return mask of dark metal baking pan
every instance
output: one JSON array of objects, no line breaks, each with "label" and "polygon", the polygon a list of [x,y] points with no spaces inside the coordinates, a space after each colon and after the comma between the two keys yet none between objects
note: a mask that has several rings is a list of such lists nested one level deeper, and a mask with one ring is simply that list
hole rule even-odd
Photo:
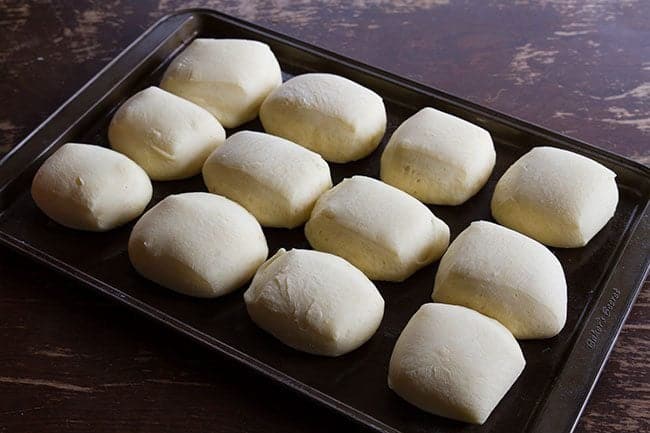
[{"label": "dark metal baking pan", "polygon": [[[648,267],[650,170],[631,161],[399,77],[213,11],[189,9],[158,21],[60,108],[0,162],[0,239],[3,243],[176,330],[379,432],[534,432],[557,433],[572,430],[644,280]],[[377,283],[386,301],[386,315],[376,335],[357,351],[335,359],[307,355],[288,348],[259,330],[247,316],[240,291],[214,300],[200,300],[178,295],[140,278],[130,266],[125,247],[132,224],[106,233],[88,233],[70,230],[53,223],[35,207],[29,193],[31,178],[43,159],[68,140],[107,146],[106,129],[112,114],[121,102],[142,88],[159,82],[162,71],[175,54],[196,36],[258,39],[269,44],[281,62],[285,77],[305,72],[322,71],[341,74],[375,90],[385,99],[390,121],[384,142],[370,157],[350,164],[331,166],[335,182],[357,173],[378,177],[378,162],[385,141],[399,123],[423,106],[433,106],[486,127],[493,135],[497,150],[497,165],[488,183],[477,196],[458,207],[431,207],[450,226],[453,238],[473,220],[490,219],[489,202],[496,181],[508,166],[533,146],[548,145],[569,149],[599,161],[616,172],[621,197],[615,216],[585,248],[554,250],[565,268],[568,282],[568,321],[561,334],[553,339],[521,342],[527,362],[525,371],[483,426],[473,426],[426,414],[402,401],[386,386],[387,366],[395,340],[411,315],[430,298],[436,266],[428,266],[402,283]],[[309,247],[301,228],[293,230],[265,229],[271,252],[279,248]],[[154,184],[153,205],[168,194],[205,189],[200,176],[188,180]],[[261,129],[257,120],[240,129]]]}]

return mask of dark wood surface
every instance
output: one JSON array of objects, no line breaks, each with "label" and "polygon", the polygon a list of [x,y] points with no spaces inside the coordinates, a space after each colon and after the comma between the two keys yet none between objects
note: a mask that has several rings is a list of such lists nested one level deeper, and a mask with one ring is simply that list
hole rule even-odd
[{"label": "dark wood surface", "polygon": [[[433,0],[391,1],[387,0],[236,2],[180,1],[0,1],[0,152],[6,152],[161,15],[183,7],[198,6],[212,7],[545,126],[645,163],[650,164],[650,3],[646,0],[516,0]],[[342,417],[330,413],[166,331],[42,267],[0,247],[0,431],[51,432],[63,431],[170,432],[346,431],[357,428]],[[578,432],[650,432],[650,288],[646,283],[578,426]]]}]

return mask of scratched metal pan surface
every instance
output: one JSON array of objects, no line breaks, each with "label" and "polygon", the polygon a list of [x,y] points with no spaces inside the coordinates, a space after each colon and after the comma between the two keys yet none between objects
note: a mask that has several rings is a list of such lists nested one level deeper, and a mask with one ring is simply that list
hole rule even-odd
[{"label": "scratched metal pan surface", "polygon": [[[250,24],[207,10],[188,10],[166,17],[150,28],[0,162],[0,239],[3,243],[168,326],[314,400],[379,432],[571,432],[644,280],[648,267],[650,170],[631,161],[443,93]],[[139,277],[129,263],[125,246],[133,224],[105,233],[88,233],[70,230],[53,223],[35,207],[29,193],[31,178],[43,159],[68,140],[107,146],[107,124],[118,105],[143,87],[157,84],[167,63],[196,36],[258,39],[269,44],[279,59],[286,78],[296,74],[318,71],[341,74],[373,89],[385,99],[390,123],[383,143],[370,157],[346,165],[331,164],[334,182],[358,173],[378,177],[379,159],[386,140],[399,123],[423,106],[434,106],[488,128],[495,140],[498,163],[486,187],[466,204],[456,207],[431,207],[450,226],[453,238],[473,220],[490,219],[489,203],[496,181],[508,166],[533,146],[548,145],[569,149],[600,161],[616,172],[621,199],[614,217],[584,249],[553,249],[565,269],[568,282],[568,321],[560,336],[546,340],[521,342],[528,366],[484,426],[473,426],[426,414],[405,403],[388,389],[386,382],[388,362],[395,340],[412,314],[430,298],[436,266],[428,266],[402,283],[377,283],[386,301],[386,314],[377,335],[356,351],[335,359],[312,356],[292,350],[260,331],[247,316],[241,291],[213,300],[200,300],[177,295]],[[293,230],[265,229],[271,253],[280,248],[309,248],[301,228]],[[151,206],[169,194],[205,190],[200,176],[184,181],[156,182]],[[256,120],[240,129],[262,129]]]}]

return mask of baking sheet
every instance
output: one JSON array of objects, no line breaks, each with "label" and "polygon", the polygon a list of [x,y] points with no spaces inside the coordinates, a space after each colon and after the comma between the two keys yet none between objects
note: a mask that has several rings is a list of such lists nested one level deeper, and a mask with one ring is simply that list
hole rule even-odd
[{"label": "baking sheet", "polygon": [[[325,405],[381,432],[560,432],[572,430],[648,271],[650,171],[641,165],[418,84],[319,49],[278,34],[208,10],[188,10],[163,18],[139,38],[0,162],[0,241],[139,311]],[[43,160],[63,143],[73,141],[107,145],[106,130],[113,112],[123,101],[146,86],[158,84],[163,70],[173,56],[197,36],[258,39],[269,44],[280,61],[285,79],[295,74],[318,71],[338,73],[373,89],[385,99],[389,122],[384,142],[370,157],[348,164],[330,164],[334,182],[358,173],[378,178],[380,154],[393,129],[422,106],[433,106],[481,125],[493,133],[498,161],[488,184],[466,204],[454,207],[430,206],[450,227],[453,238],[473,220],[490,219],[489,202],[496,182],[508,166],[533,146],[550,145],[572,150],[598,160],[616,172],[621,198],[614,218],[586,247],[578,249],[554,249],[566,272],[568,287],[568,318],[564,330],[554,339],[521,342],[528,366],[484,426],[473,426],[423,413],[400,399],[386,385],[388,363],[396,338],[412,314],[430,298],[436,266],[428,266],[402,283],[376,283],[386,302],[386,314],[377,335],[358,350],[336,359],[306,355],[288,348],[258,329],[247,316],[241,291],[213,300],[194,299],[170,292],[138,276],[129,264],[126,247],[132,224],[106,233],[77,232],[57,225],[38,210],[28,194],[32,176]],[[301,228],[292,230],[265,229],[271,255],[279,248],[309,248]],[[206,190],[200,176],[183,181],[155,182],[152,206],[170,193]],[[237,129],[262,130],[258,120]]]}]

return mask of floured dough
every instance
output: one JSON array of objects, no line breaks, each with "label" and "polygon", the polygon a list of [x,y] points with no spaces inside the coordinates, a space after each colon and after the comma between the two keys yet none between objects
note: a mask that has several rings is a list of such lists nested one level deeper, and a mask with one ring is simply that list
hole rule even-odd
[{"label": "floured dough", "polygon": [[342,163],[357,160],[370,154],[378,145],[384,134],[386,126],[386,111],[381,97],[372,91],[352,81],[337,75],[320,73],[310,73],[291,78],[267,97],[260,110],[260,118],[266,132],[286,138],[318,153],[328,161]]},{"label": "floured dough", "polygon": [[213,150],[225,141],[225,131],[216,119],[202,108],[188,101],[156,87],[149,87],[128,99],[116,112],[109,126],[108,135],[111,147],[128,156],[144,168],[152,180],[171,180],[187,178],[199,173],[204,162]]},{"label": "floured dough", "polygon": [[195,192],[168,196],[143,215],[134,227],[129,240],[128,251],[131,263],[142,276],[170,289],[188,295],[205,298],[217,297],[233,291],[243,285],[266,259],[268,252],[267,244],[261,227],[251,214],[238,204],[224,197],[208,193]]},{"label": "floured dough", "polygon": [[409,321],[397,341],[390,361],[388,383],[389,387],[408,402],[425,411],[441,416],[475,424],[483,424],[523,370],[526,363],[521,350],[512,334],[498,322],[470,309],[460,306],[431,303],[422,306]]},{"label": "floured dough", "polygon": [[60,224],[70,228],[93,231],[106,231],[127,223],[141,214],[152,197],[152,185],[146,173],[135,163],[125,156],[112,150],[94,145],[67,143],[62,146],[45,161],[34,177],[31,190],[32,197],[39,208],[52,219]]},{"label": "floured dough", "polygon": [[203,177],[208,190],[214,193],[223,195],[239,203],[251,212],[263,226],[292,228],[302,224],[307,220],[318,197],[332,185],[328,164],[317,154],[287,140],[263,133],[248,131],[241,131],[229,137],[208,159],[203,168]]},{"label": "floured dough", "polygon": [[542,244],[517,232],[490,222],[475,221],[454,240],[441,260],[437,273],[432,297],[434,301],[467,306],[499,321],[519,339],[548,338],[558,334],[566,323],[567,303],[567,288],[563,269],[557,258]]},{"label": "floured dough", "polygon": [[344,180],[319,198],[305,227],[306,238],[314,248],[341,256],[360,269],[371,279],[393,281],[402,281],[419,269],[436,260],[442,255],[449,243],[449,228],[444,222],[436,217],[427,207],[411,196],[378,180],[363,176],[355,176]]},{"label": "floured dough", "polygon": [[216,117],[226,128],[233,128],[257,117],[260,106],[268,94],[282,83],[281,71],[277,59],[267,44],[258,41],[238,39],[196,39],[174,59],[166,71],[161,83],[162,88],[202,106]]},{"label": "floured dough", "polygon": [[547,245],[557,247],[580,247],[585,245],[601,230],[614,214],[618,201],[618,191],[615,179],[617,174],[595,161],[572,152],[550,147],[538,147],[533,149],[518,160],[506,171],[497,184],[491,203],[493,216],[499,223],[525,234]]},{"label": "floured dough", "polygon": [[289,346],[299,350],[318,355],[337,356],[350,352],[365,343],[376,331],[383,317],[384,301],[374,284],[360,271],[342,258],[323,252],[294,249],[288,252],[281,248],[275,255],[260,267],[244,297],[249,314],[259,326]]},{"label": "floured dough", "polygon": [[494,167],[496,155],[491,137],[488,131],[476,125],[455,116],[428,107],[422,109],[402,123],[393,134],[382,155],[381,162],[381,177],[383,181],[405,191],[426,203],[445,205],[457,205],[463,203],[478,192],[486,182]]}]

